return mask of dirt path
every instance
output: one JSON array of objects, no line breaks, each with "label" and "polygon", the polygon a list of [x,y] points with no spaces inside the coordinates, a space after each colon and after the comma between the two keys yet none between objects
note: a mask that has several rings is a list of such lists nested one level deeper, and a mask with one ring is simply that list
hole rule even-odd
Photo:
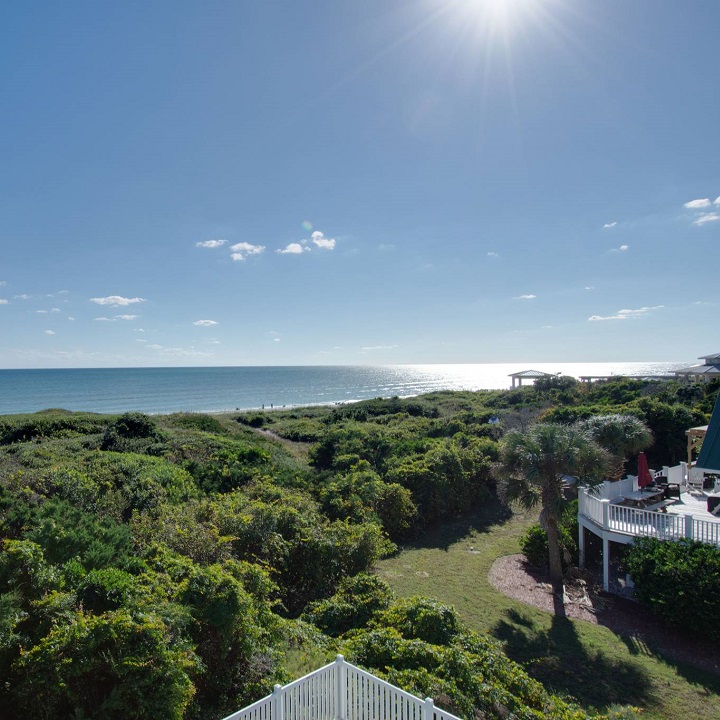
[{"label": "dirt path", "polygon": [[[561,598],[554,594],[546,574],[529,565],[521,554],[500,557],[495,561],[489,573],[488,578],[493,587],[509,597],[548,612],[604,626],[619,635],[630,639],[635,644],[683,663],[691,664],[720,675],[720,652],[716,645],[699,637],[690,637],[683,631],[667,627],[652,616],[650,612],[635,602],[604,593],[600,588],[581,580],[571,581],[565,588],[565,596]],[[698,618],[700,631],[702,618]]]}]

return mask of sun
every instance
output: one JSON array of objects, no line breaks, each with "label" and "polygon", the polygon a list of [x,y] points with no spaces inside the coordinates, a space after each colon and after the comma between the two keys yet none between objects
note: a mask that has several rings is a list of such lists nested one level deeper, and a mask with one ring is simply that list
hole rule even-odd
[{"label": "sun", "polygon": [[468,24],[483,27],[486,32],[493,33],[499,32],[505,34],[511,33],[519,29],[529,21],[538,18],[543,12],[544,8],[551,0],[452,0],[447,6],[450,11],[463,17]]}]

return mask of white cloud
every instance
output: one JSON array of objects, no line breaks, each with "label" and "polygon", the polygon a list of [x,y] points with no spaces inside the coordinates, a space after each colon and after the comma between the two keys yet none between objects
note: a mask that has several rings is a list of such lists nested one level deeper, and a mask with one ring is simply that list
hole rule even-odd
[{"label": "white cloud", "polygon": [[50,330],[46,330],[45,333],[47,335],[52,335],[50,336],[57,334],[54,331]]},{"label": "white cloud", "polygon": [[584,290],[589,291],[594,290],[594,286],[585,286]]},{"label": "white cloud", "polygon": [[710,212],[708,213],[701,213],[698,218],[693,221],[693,224],[700,226],[711,222],[715,222],[720,220],[720,213],[714,212]]},{"label": "white cloud", "polygon": [[67,320],[71,321],[75,321],[75,317],[69,316],[68,315]]},{"label": "white cloud", "polygon": [[224,239],[218,239],[216,240],[209,240],[196,243],[196,247],[205,248],[217,248],[223,246],[227,241]]},{"label": "white cloud", "polygon": [[614,228],[617,224],[616,220],[615,222],[614,220],[613,222],[604,224],[603,227],[603,229],[609,229]]},{"label": "white cloud", "polygon": [[146,302],[146,299],[138,297],[132,298],[127,298],[120,296],[108,296],[106,297],[90,298],[90,301],[103,306],[126,306],[132,304]]},{"label": "white cloud", "polygon": [[3,280],[0,281],[0,286],[5,286],[7,285],[7,281]]},{"label": "white cloud", "polygon": [[207,327],[214,326],[219,324],[218,321],[210,320],[200,320],[192,322],[194,323],[192,324],[196,326]]},{"label": "white cloud", "polygon": [[4,305],[9,303],[10,302],[6,299],[0,299],[0,305]]},{"label": "white cloud", "polygon": [[487,253],[487,257],[496,258],[500,257],[499,256],[498,252],[490,251]]},{"label": "white cloud", "polygon": [[684,207],[690,209],[698,209],[705,208],[711,205],[711,201],[707,198],[702,199],[697,199],[684,203]]},{"label": "white cloud", "polygon": [[128,321],[136,319],[140,316],[137,315],[123,314],[121,315],[116,315],[111,318],[107,317],[98,317],[93,320],[97,321],[114,322],[118,320]]},{"label": "white cloud", "polygon": [[625,252],[629,249],[629,245],[622,245],[617,248],[611,248],[608,252],[614,253],[621,252]]},{"label": "white cloud", "polygon": [[245,242],[240,242],[229,247],[232,252],[231,258],[235,261],[244,261],[248,256],[261,254],[265,251],[265,246],[255,245]]},{"label": "white cloud", "polygon": [[716,205],[720,205],[720,196],[719,196],[714,200],[714,204]]},{"label": "white cloud", "polygon": [[281,342],[281,338],[276,338],[278,337],[272,339],[274,340],[272,341],[277,342]]},{"label": "white cloud", "polygon": [[23,300],[27,300],[31,298],[31,296],[27,294],[21,294],[19,295],[12,296],[16,299]]},{"label": "white cloud", "polygon": [[362,351],[373,351],[393,349],[399,346],[395,344],[391,345],[386,345],[368,346],[364,346],[359,349]]},{"label": "white cloud", "polygon": [[524,295],[517,296],[512,299],[523,300],[529,300],[536,299],[537,296],[534,294],[522,294]]},{"label": "white cloud", "polygon": [[588,318],[589,321],[604,321],[621,320],[636,319],[641,317],[652,311],[658,310],[664,308],[663,304],[656,306],[647,306],[636,309],[620,309],[615,315],[607,316],[594,315]]},{"label": "white cloud", "polygon": [[46,314],[49,312],[46,310],[42,309],[34,311],[38,314]]},{"label": "white cloud", "polygon": [[336,240],[331,238],[326,238],[322,232],[318,231],[314,231],[311,235],[311,240],[319,249],[333,250],[336,244]]},{"label": "white cloud", "polygon": [[305,247],[299,243],[289,243],[284,249],[280,249],[276,250],[277,253],[282,254],[302,254],[302,253],[310,250],[309,248]]}]

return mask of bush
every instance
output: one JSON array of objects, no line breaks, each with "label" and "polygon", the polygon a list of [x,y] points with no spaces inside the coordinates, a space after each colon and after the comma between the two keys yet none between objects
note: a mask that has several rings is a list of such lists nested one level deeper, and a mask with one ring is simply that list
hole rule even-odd
[{"label": "bush", "polygon": [[395,629],[407,640],[420,640],[435,645],[449,645],[458,634],[461,627],[455,609],[433,599],[422,597],[412,597],[399,600],[393,606],[378,617],[375,624],[380,627],[389,627]]},{"label": "bush", "polygon": [[[684,538],[677,542],[662,541],[652,538],[639,538],[630,546],[625,558],[625,568],[633,578],[636,597],[667,623],[683,627],[690,631],[698,631],[697,618],[711,618],[720,616],[720,548]],[[715,622],[704,623],[703,634],[715,640],[720,640],[720,628]]]},{"label": "bush", "polygon": [[[562,563],[565,569],[572,563],[577,563],[577,549],[578,525],[577,521],[578,505],[577,499],[566,504],[562,511],[558,528]],[[548,566],[548,555],[547,532],[537,523],[528,527],[521,537],[520,542],[521,551],[529,563],[537,567],[544,568]]]},{"label": "bush", "polygon": [[183,428],[218,434],[224,434],[226,431],[221,422],[217,419],[205,414],[199,413],[182,413],[170,417],[172,424]]},{"label": "bush", "polygon": [[364,628],[378,612],[387,608],[394,596],[386,582],[374,575],[362,573],[354,577],[349,577],[342,580],[336,593],[330,598],[310,605],[303,618],[317,627],[326,634],[335,637],[343,634],[352,629]]}]

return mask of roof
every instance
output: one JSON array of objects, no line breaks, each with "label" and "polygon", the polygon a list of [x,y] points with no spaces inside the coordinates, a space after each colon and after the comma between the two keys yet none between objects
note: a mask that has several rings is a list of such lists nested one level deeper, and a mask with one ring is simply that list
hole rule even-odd
[{"label": "roof", "polygon": [[535,370],[531,369],[509,374],[509,377],[524,378],[537,378],[554,376],[553,374]]},{"label": "roof", "polygon": [[720,364],[705,364],[701,365],[695,365],[690,367],[678,369],[673,371],[676,375],[680,374],[697,375],[720,375]]},{"label": "roof", "polygon": [[702,356],[701,356],[697,359],[704,360],[715,360],[720,363],[720,353],[715,353],[710,355]]},{"label": "roof", "polygon": [[696,463],[696,467],[708,470],[720,470],[720,395],[718,395],[705,438]]}]

